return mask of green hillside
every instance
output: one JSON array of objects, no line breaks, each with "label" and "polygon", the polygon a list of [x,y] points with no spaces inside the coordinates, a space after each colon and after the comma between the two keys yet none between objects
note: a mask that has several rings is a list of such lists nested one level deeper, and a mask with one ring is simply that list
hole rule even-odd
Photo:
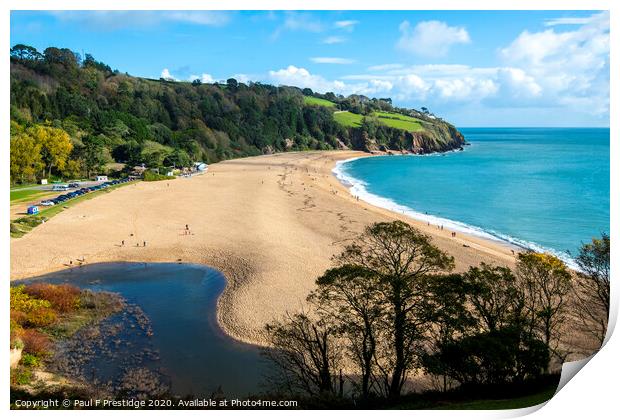
[{"label": "green hillside", "polygon": [[304,96],[304,103],[307,105],[312,105],[328,107],[336,107],[335,103],[325,99],[319,98],[312,96]]},{"label": "green hillside", "polygon": [[68,49],[50,47],[41,52],[30,46],[18,44],[10,52],[11,184],[27,184],[45,178],[75,179],[89,177],[96,173],[104,173],[117,162],[128,168],[143,164],[150,168],[184,167],[198,161],[210,163],[226,159],[286,151],[335,149],[344,147],[361,150],[400,150],[425,153],[455,149],[465,143],[462,135],[450,124],[415,110],[394,107],[390,98],[369,98],[362,95],[343,96],[332,93],[318,94],[307,88],[240,82],[232,78],[223,83],[207,83],[134,77],[111,68],[88,54],[83,56]]},{"label": "green hillside", "polygon": [[381,123],[391,127],[411,132],[423,131],[424,129],[421,120],[413,117],[396,113],[386,112],[373,112],[373,116],[377,117]]},{"label": "green hillside", "polygon": [[348,111],[336,111],[334,114],[334,118],[336,122],[346,127],[361,127],[364,116],[362,115],[352,113]]}]

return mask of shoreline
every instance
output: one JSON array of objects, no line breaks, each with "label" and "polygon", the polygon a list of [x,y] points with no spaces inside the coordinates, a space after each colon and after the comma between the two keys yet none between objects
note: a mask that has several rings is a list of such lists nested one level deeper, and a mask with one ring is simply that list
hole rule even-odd
[{"label": "shoreline", "polygon": [[[303,306],[307,293],[315,287],[314,280],[331,266],[331,257],[342,249],[342,245],[359,234],[366,225],[377,221],[404,220],[432,237],[434,244],[455,257],[458,272],[483,262],[513,267],[514,259],[510,248],[502,244],[463,234],[453,239],[447,229],[443,231],[407,216],[355,199],[332,172],[338,161],[350,158],[368,157],[367,153],[352,151],[284,153],[224,161],[210,166],[208,173],[193,178],[132,185],[67,209],[24,237],[11,239],[11,280],[28,278],[63,269],[70,260],[84,259],[85,264],[116,261],[139,262],[177,262],[203,264],[214,268],[226,275],[226,286],[217,302],[217,321],[223,331],[234,339],[250,344],[265,345],[261,330],[265,323]],[[183,234],[185,224],[190,224],[191,235]],[[149,243],[146,247],[141,246],[143,239]],[[126,241],[125,247],[119,244],[122,239]],[[68,242],[57,238],[72,238]]]},{"label": "shoreline", "polygon": [[[443,226],[450,230],[496,243],[499,245],[508,247],[516,252],[524,252],[531,251],[551,254],[562,260],[570,269],[578,271],[579,267],[569,255],[555,249],[545,247],[535,242],[519,238],[477,226],[427,213],[422,213],[408,206],[399,204],[395,200],[372,193],[367,190],[365,182],[350,175],[342,167],[345,163],[365,158],[370,158],[391,155],[385,154],[372,154],[374,155],[356,157],[338,161],[332,171],[334,175],[348,190],[353,197],[357,196],[363,201],[371,205],[399,214],[404,214],[414,220],[437,226]],[[413,154],[412,157],[420,157]]]}]

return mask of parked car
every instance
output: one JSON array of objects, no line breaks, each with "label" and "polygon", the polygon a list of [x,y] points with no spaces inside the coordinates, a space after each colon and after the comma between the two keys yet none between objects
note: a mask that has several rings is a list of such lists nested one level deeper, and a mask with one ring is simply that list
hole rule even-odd
[{"label": "parked car", "polygon": [[79,188],[80,184],[76,182],[72,182],[74,183],[70,183],[67,185],[71,188]]},{"label": "parked car", "polygon": [[53,200],[45,200],[41,202],[40,205],[45,206],[52,206],[56,204]]}]

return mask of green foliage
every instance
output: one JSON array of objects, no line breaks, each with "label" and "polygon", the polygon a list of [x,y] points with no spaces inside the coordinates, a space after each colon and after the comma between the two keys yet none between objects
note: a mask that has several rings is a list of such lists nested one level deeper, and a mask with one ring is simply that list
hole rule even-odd
[{"label": "green foliage", "polygon": [[22,356],[21,361],[20,361],[23,366],[34,368],[39,367],[41,363],[40,358],[32,354],[27,353],[23,353]]},{"label": "green foliage", "polygon": [[325,99],[319,98],[312,96],[304,96],[304,103],[307,105],[312,105],[330,107],[336,107],[335,103]]},{"label": "green foliage", "polygon": [[11,369],[11,384],[16,385],[26,385],[30,384],[33,379],[33,374],[31,369],[23,366],[18,366],[17,368]]},{"label": "green foliage", "polygon": [[143,175],[143,180],[148,182],[175,179],[175,177],[173,176],[162,175],[155,172],[149,171],[145,171]]},{"label": "green foliage", "polygon": [[346,127],[361,127],[364,118],[363,115],[355,114],[351,112],[347,111],[338,111],[334,113],[334,117],[335,121],[342,125]]},{"label": "green foliage", "polygon": [[378,111],[371,114],[376,117],[377,117],[380,123],[391,127],[411,132],[423,131],[424,129],[421,123],[420,119],[411,117],[406,115],[388,112],[382,112]]},{"label": "green foliage", "polygon": [[[11,126],[22,126],[22,131],[11,129],[12,157],[11,182],[29,182],[42,175],[42,167],[46,169],[47,175],[82,174],[87,176],[112,158],[119,162],[134,165],[145,163],[154,168],[171,162],[202,161],[210,162],[277,151],[312,149],[323,150],[336,148],[340,141],[349,147],[364,149],[365,145],[358,141],[362,120],[376,112],[399,113],[399,119],[387,122],[415,131],[410,118],[428,122],[429,136],[434,140],[428,149],[444,150],[457,147],[464,141],[454,127],[416,111],[392,107],[390,98],[372,99],[359,95],[352,95],[346,98],[329,92],[323,95],[293,87],[278,87],[257,83],[243,84],[234,79],[227,80],[226,85],[142,79],[115,72],[89,54],[82,59],[70,50],[51,47],[41,53],[28,45],[15,45],[11,50]],[[382,124],[376,131],[377,143],[389,147],[412,147],[412,138],[402,129]],[[38,142],[39,133],[55,141]],[[334,108],[343,109],[345,113],[334,113]]]}]

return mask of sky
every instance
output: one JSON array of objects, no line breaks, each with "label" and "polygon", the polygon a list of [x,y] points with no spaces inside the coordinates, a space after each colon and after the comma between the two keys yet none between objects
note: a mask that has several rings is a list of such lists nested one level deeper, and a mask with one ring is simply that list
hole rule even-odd
[{"label": "sky", "polygon": [[21,43],[33,46],[41,51],[50,46],[69,48],[81,54],[87,53],[116,69],[134,76],[212,82],[233,77],[242,82],[257,81],[278,85],[289,85],[346,95],[361,94],[371,97],[390,97],[395,105],[419,109],[423,107],[460,127],[570,127],[609,126],[609,13],[599,11],[229,11],[11,11],[11,45]]}]

